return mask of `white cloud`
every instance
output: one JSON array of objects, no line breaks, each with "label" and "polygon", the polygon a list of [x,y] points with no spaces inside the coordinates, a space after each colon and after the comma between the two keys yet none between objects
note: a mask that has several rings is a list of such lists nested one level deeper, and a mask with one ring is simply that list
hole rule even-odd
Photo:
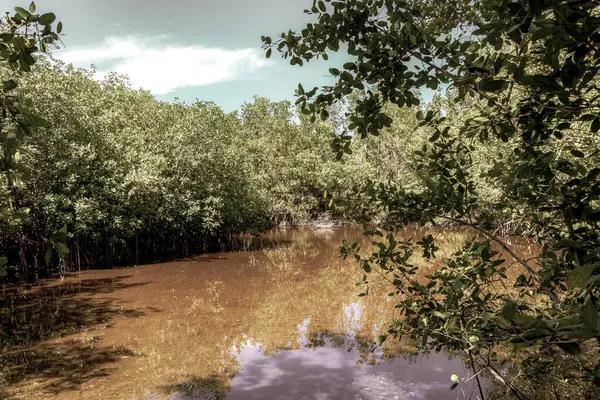
[{"label": "white cloud", "polygon": [[129,76],[132,87],[148,89],[155,94],[166,94],[183,87],[200,86],[241,79],[255,79],[259,70],[269,64],[259,49],[247,48],[234,50],[196,45],[186,45],[167,43],[168,35],[148,37],[133,36],[121,37],[108,36],[100,46],[88,48],[68,48],[57,54],[58,58],[80,67],[88,67],[92,64],[103,64],[96,74],[99,80],[109,72],[115,72]]}]

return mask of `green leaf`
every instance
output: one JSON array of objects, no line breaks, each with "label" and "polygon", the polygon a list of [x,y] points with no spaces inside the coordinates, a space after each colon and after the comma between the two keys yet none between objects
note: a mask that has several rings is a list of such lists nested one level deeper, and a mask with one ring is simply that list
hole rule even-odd
[{"label": "green leaf", "polygon": [[63,232],[57,231],[50,235],[50,241],[54,243],[59,242],[63,243],[66,242],[67,238],[67,234]]},{"label": "green leaf", "polygon": [[580,345],[576,342],[561,342],[555,344],[567,353],[573,355],[577,355],[581,354],[581,350]]},{"label": "green leaf", "polygon": [[478,86],[479,89],[485,91],[493,92],[500,91],[506,88],[507,84],[505,80],[497,79],[495,80],[484,80],[479,83]]},{"label": "green leaf", "polygon": [[27,18],[31,15],[31,13],[23,8],[21,7],[15,7],[14,9],[17,14],[26,19]]},{"label": "green leaf", "polygon": [[438,311],[434,311],[433,314],[433,315],[438,317],[442,319],[446,319],[448,317],[448,313],[446,313]]},{"label": "green leaf", "polygon": [[38,22],[39,22],[40,25],[49,25],[53,23],[56,19],[56,17],[54,13],[46,13],[42,15],[41,15]]},{"label": "green leaf", "polygon": [[598,310],[595,304],[594,304],[590,295],[588,295],[586,300],[581,310],[581,319],[585,327],[591,330],[596,330],[598,325]]},{"label": "green leaf", "polygon": [[31,70],[31,66],[28,62],[27,63],[23,57],[20,57],[18,61],[19,61],[19,67],[22,71],[26,72],[30,72]]},{"label": "green leaf", "polygon": [[600,129],[600,117],[596,117],[592,122],[591,126],[591,130],[593,133],[597,133]]},{"label": "green leaf", "polygon": [[17,82],[14,80],[11,79],[3,82],[3,89],[5,92],[16,88],[17,86]]},{"label": "green leaf", "polygon": [[393,121],[393,119],[387,115],[383,113],[379,113],[377,117],[382,126],[389,127],[392,125]]},{"label": "green leaf", "polygon": [[535,31],[531,37],[531,41],[534,42],[547,37],[558,31],[555,27],[547,27],[545,28],[540,28]]},{"label": "green leaf", "polygon": [[320,11],[324,13],[326,11],[326,7],[323,1],[319,1],[318,4]]},{"label": "green leaf", "polygon": [[532,341],[546,337],[549,335],[548,331],[541,329],[529,329],[518,336],[512,339],[511,342],[516,343]]},{"label": "green leaf", "polygon": [[581,288],[585,287],[587,281],[590,277],[596,268],[596,264],[590,264],[586,265],[580,266],[573,270],[567,273],[566,280],[567,285],[571,289],[577,288]]},{"label": "green leaf", "polygon": [[23,58],[24,62],[31,66],[35,64],[35,60],[31,54],[27,53],[23,53],[22,56],[22,60]]},{"label": "green leaf", "polygon": [[50,123],[46,120],[34,114],[32,114],[27,116],[28,121],[32,127],[45,127],[50,125]]},{"label": "green leaf", "polygon": [[542,3],[543,0],[529,0],[529,7],[532,14],[536,16],[540,16],[541,15]]},{"label": "green leaf", "polygon": [[57,251],[59,259],[63,259],[65,255],[69,253],[69,249],[68,248],[64,243],[60,242],[55,242],[54,245]]},{"label": "green leaf", "polygon": [[507,320],[512,321],[514,318],[516,314],[517,310],[517,304],[513,301],[507,301],[504,305],[501,312],[503,317]]},{"label": "green leaf", "polygon": [[600,362],[598,362],[594,368],[593,371],[594,376],[600,376]]},{"label": "green leaf", "polygon": [[[270,58],[272,53],[272,48],[269,48],[266,53],[266,58]],[[59,24],[60,26],[60,23]]]},{"label": "green leaf", "polygon": [[433,90],[437,90],[437,89],[439,85],[438,81],[435,79],[431,79],[426,83],[426,87]]},{"label": "green leaf", "polygon": [[591,289],[597,286],[600,286],[600,274],[598,274],[590,277],[586,283],[586,287],[589,289]]},{"label": "green leaf", "polygon": [[59,35],[62,32],[63,26],[62,22],[59,22],[56,29],[56,31]]},{"label": "green leaf", "polygon": [[8,275],[8,271],[4,267],[0,267],[0,278],[5,277]]},{"label": "green leaf", "polygon": [[570,151],[573,156],[579,158],[583,158],[586,156],[581,151],[574,149],[573,149]]},{"label": "green leaf", "polygon": [[486,322],[492,319],[495,315],[495,314],[488,312],[483,312],[481,315],[482,319]]},{"label": "green leaf", "polygon": [[44,261],[47,263],[45,264],[50,264],[50,263],[52,259],[52,254],[53,252],[51,244],[47,243],[49,244],[46,244],[44,254]]},{"label": "green leaf", "polygon": [[32,13],[35,13],[36,9],[35,3],[32,1],[29,7],[29,11]]},{"label": "green leaf", "polygon": [[9,42],[13,40],[14,38],[14,34],[10,33],[1,33],[0,35],[0,39],[5,42]]},{"label": "green leaf", "polygon": [[350,82],[353,78],[352,74],[347,71],[343,71],[341,75],[341,79],[345,81]]},{"label": "green leaf", "polygon": [[426,346],[428,340],[429,332],[430,331],[429,327],[425,327],[424,331],[423,329],[423,334],[421,346],[424,347]]},{"label": "green leaf", "polygon": [[542,89],[556,89],[561,88],[555,78],[549,76],[541,75],[525,75],[519,80],[521,84],[539,88]]},{"label": "green leaf", "polygon": [[593,181],[597,179],[600,175],[600,168],[594,168],[589,171],[587,176],[586,179],[590,181]]},{"label": "green leaf", "polygon": [[0,267],[2,267],[7,264],[8,260],[8,258],[3,256],[4,257],[0,257]]}]

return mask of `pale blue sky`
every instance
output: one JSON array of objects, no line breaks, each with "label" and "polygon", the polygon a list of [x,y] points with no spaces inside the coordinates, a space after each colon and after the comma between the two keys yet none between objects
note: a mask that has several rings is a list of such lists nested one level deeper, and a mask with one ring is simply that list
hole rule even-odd
[{"label": "pale blue sky", "polygon": [[[304,9],[312,5],[312,0],[217,0],[213,1],[157,0],[134,1],[130,0],[40,0],[36,2],[39,14],[52,10],[63,23],[64,43],[66,48],[54,52],[56,57],[85,68],[94,63],[100,74],[115,71],[128,74],[133,85],[151,90],[158,99],[171,101],[175,96],[185,101],[202,100],[214,101],[228,111],[236,109],[244,102],[251,101],[253,95],[265,96],[273,100],[294,99],[294,91],[300,81],[307,88],[333,82],[327,71],[330,66],[339,66],[351,58],[345,54],[331,55],[329,62],[311,62],[303,67],[291,66],[275,53],[271,60],[266,60],[261,49],[260,35],[278,36],[280,32],[290,29],[301,29],[312,18],[302,13]],[[0,0],[1,11],[12,11],[15,5],[27,8],[29,1]]]}]

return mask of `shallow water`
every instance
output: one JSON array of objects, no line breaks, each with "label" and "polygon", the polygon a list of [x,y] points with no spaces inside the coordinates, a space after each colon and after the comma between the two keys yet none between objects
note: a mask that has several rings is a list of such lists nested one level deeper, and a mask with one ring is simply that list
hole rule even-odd
[{"label": "shallow water", "polygon": [[[395,314],[394,299],[387,296],[391,288],[375,281],[370,296],[359,298],[355,283],[362,275],[356,265],[339,257],[341,239],[364,241],[360,229],[346,228],[333,230],[270,231],[258,239],[244,238],[244,251],[209,254],[174,262],[108,270],[91,270],[44,282],[39,286],[14,292],[5,287],[1,312],[0,398],[121,399],[442,399],[470,398],[472,392],[472,381],[467,382],[454,391],[450,391],[452,373],[465,379],[471,374],[460,359],[438,354],[419,356],[410,344],[392,341],[378,349],[372,344]],[[464,232],[446,231],[438,236],[441,256],[452,251],[466,237]],[[400,234],[405,238],[419,238],[423,230],[408,229]],[[516,248],[525,255],[532,249],[523,244]]]},{"label": "shallow water", "polygon": [[[231,381],[231,392],[227,395],[228,399],[371,399],[457,399],[457,394],[449,390],[449,372],[467,373],[466,368],[459,358],[450,358],[441,354],[408,358],[398,358],[388,361],[376,356],[372,364],[357,362],[362,357],[354,346],[337,346],[332,338],[326,337],[318,346],[303,345],[297,350],[282,351],[272,356],[265,355],[260,345],[250,341],[242,346],[236,357],[242,369]],[[467,384],[465,390],[472,390],[473,386]]]}]

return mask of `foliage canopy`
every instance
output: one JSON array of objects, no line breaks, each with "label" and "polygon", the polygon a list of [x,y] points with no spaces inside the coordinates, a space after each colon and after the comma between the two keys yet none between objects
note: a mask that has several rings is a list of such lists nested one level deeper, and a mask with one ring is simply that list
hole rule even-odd
[{"label": "foliage canopy", "polygon": [[[382,132],[394,122],[385,111],[392,105],[414,109],[420,125],[429,131],[429,142],[416,152],[414,167],[424,181],[420,190],[407,189],[401,181],[369,184],[365,190],[365,210],[384,209],[388,217],[383,229],[365,232],[379,237],[379,251],[367,256],[349,242],[342,249],[344,256],[353,256],[367,273],[376,268],[389,277],[401,299],[398,306],[403,316],[392,324],[389,334],[412,337],[426,349],[459,349],[497,378],[516,398],[526,398],[536,391],[502,374],[502,360],[495,353],[510,344],[517,353],[521,373],[533,362],[551,386],[566,395],[582,390],[585,397],[597,396],[600,383],[600,364],[590,358],[600,342],[598,299],[600,292],[600,150],[597,133],[600,129],[598,74],[600,59],[600,14],[597,1],[559,0],[446,1],[360,0],[318,1],[306,12],[317,19],[298,32],[290,31],[275,39],[262,37],[268,58],[274,48],[299,67],[315,58],[327,58],[328,52],[345,49],[355,60],[328,71],[337,79],[334,85],[306,90],[299,85],[297,105],[314,119],[328,119],[328,108],[350,96],[356,97],[347,128],[332,141],[338,156],[351,152],[351,142]],[[423,282],[414,278],[417,268],[410,261],[412,252],[419,247],[427,258],[435,259],[435,238],[429,235],[418,242],[398,242],[392,233],[397,225],[409,223],[437,223],[443,220],[472,227],[478,236],[450,259],[440,260],[438,269]],[[532,234],[543,247],[536,260],[521,260],[494,231],[503,221],[509,221],[514,230]],[[419,90],[448,88],[454,106],[447,102],[420,106]],[[485,168],[476,168],[475,152],[479,146],[497,146],[497,153],[489,152]],[[559,357],[573,358],[575,366],[567,372],[551,366]],[[515,266],[500,258],[499,252],[513,259],[522,272],[514,274]],[[484,196],[492,190],[499,192],[491,202]],[[558,346],[566,355],[549,355]],[[579,389],[567,388],[572,381],[582,385]],[[510,284],[510,290],[499,290],[499,286]]]},{"label": "foliage canopy", "polygon": [[[16,6],[14,15],[7,13],[0,23],[1,28],[0,39],[0,67],[10,71],[2,82],[2,91],[0,95],[0,107],[2,111],[0,118],[0,146],[3,152],[0,167],[2,178],[0,186],[0,224],[9,231],[18,230],[28,215],[29,209],[20,205],[15,196],[16,185],[21,181],[23,169],[20,162],[23,142],[31,134],[31,130],[45,125],[47,122],[31,111],[32,100],[19,95],[17,82],[15,74],[30,72],[32,67],[36,62],[35,55],[40,52],[45,52],[58,41],[62,28],[62,22],[58,23],[55,31],[52,25],[57,17],[52,13],[36,14],[36,6],[33,1],[27,10]],[[69,251],[64,244],[64,235],[57,233],[49,242],[62,254]],[[8,257],[0,257],[0,277],[6,276],[7,272],[4,267],[8,262]],[[52,248],[48,247],[51,255]]]}]

